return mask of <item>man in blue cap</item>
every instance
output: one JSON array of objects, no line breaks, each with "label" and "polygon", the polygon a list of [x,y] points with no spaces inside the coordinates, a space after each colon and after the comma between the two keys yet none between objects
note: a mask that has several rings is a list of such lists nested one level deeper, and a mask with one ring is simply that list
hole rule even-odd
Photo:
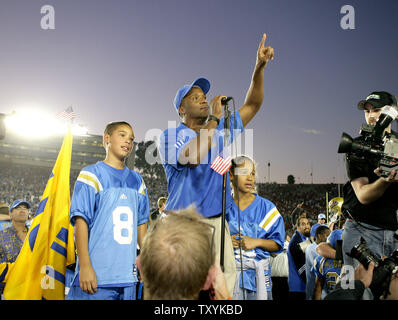
[{"label": "man in blue cap", "polygon": [[[205,78],[199,78],[190,84],[182,87],[177,91],[174,101],[174,106],[180,117],[182,123],[176,128],[170,128],[161,133],[159,149],[168,182],[168,198],[165,210],[175,210],[184,209],[192,205],[216,227],[215,242],[215,250],[219,257],[221,233],[222,194],[223,176],[212,169],[211,164],[224,150],[224,139],[223,135],[224,121],[221,101],[224,95],[217,95],[208,103],[206,95],[210,88],[210,82]],[[230,121],[230,144],[256,114],[262,105],[264,93],[264,70],[268,62],[274,58],[274,52],[273,47],[265,46],[266,36],[264,33],[257,52],[257,58],[250,86],[244,103],[236,113],[231,114]],[[236,272],[232,244],[229,234],[228,226],[226,223],[224,269],[229,289],[232,296]],[[232,203],[229,175],[227,179],[226,204],[226,212]]]},{"label": "man in blue cap", "polygon": [[318,226],[322,225],[327,226],[326,223],[326,218],[325,214],[322,213],[318,215],[318,222],[311,227],[311,231],[310,233],[313,241],[314,239],[315,241],[315,233]]},{"label": "man in blue cap", "polygon": [[[29,202],[22,200],[16,200],[10,207],[9,211],[9,215],[11,220],[12,225],[4,230],[0,231],[0,263],[7,262],[15,262],[21,249],[27,234],[28,230],[26,223],[28,219],[29,215],[29,210],[31,206]],[[3,282],[0,286],[0,293],[2,294],[5,285]]]}]

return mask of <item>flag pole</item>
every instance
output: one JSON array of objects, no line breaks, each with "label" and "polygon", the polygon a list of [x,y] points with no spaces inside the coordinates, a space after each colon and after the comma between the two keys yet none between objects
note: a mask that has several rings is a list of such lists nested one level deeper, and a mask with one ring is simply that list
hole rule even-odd
[{"label": "flag pole", "polygon": [[[220,265],[223,272],[224,270],[224,258],[225,236],[225,226],[226,204],[226,193],[227,185],[226,187],[227,181],[227,172],[225,172],[223,176],[222,200],[222,207],[221,230],[221,234],[220,257]],[[227,101],[224,106],[224,147],[223,152],[228,143],[230,122],[230,112],[228,108]]]}]

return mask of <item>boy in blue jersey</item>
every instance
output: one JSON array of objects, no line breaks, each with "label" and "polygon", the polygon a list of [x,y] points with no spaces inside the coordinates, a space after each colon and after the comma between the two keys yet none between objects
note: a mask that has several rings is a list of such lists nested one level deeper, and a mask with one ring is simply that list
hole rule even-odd
[{"label": "boy in blue jersey", "polygon": [[70,211],[70,220],[75,229],[75,239],[78,258],[73,282],[67,297],[70,300],[128,300],[135,299],[136,284],[138,280],[135,274],[135,264],[137,248],[137,240],[140,247],[147,228],[146,222],[149,218],[149,202],[144,181],[138,173],[126,167],[124,162],[132,149],[134,137],[134,133],[130,125],[125,122],[112,122],[105,128],[103,141],[106,152],[105,160],[83,168],[79,175],[75,184]]},{"label": "boy in blue jersey", "polygon": [[[254,193],[255,173],[255,164],[248,156],[240,156],[233,159],[230,173],[233,189],[233,202],[227,213],[227,219],[230,229],[238,273],[236,279],[233,299],[238,300],[246,299],[249,300],[272,300],[271,279],[270,252],[276,253],[280,253],[284,247],[285,231],[284,222],[282,217],[274,204],[270,201]],[[241,256],[240,247],[243,251]],[[243,283],[241,277],[243,272]]]},{"label": "boy in blue jersey", "polygon": [[[216,227],[215,241],[216,245],[215,250],[219,257],[221,238],[221,232],[225,232],[224,270],[231,295],[234,287],[236,272],[232,246],[227,223],[225,230],[221,231],[222,197],[223,176],[212,169],[210,164],[222,153],[226,158],[223,133],[224,120],[221,101],[224,96],[219,95],[212,99],[209,106],[206,96],[210,88],[210,82],[204,78],[198,78],[192,84],[184,86],[177,91],[174,101],[174,106],[181,119],[181,124],[176,128],[170,128],[161,133],[159,151],[165,171],[168,184],[168,198],[165,210],[179,210],[184,209],[191,205],[195,205],[198,212],[207,218]],[[266,35],[264,34],[257,51],[257,59],[250,86],[244,103],[237,112],[231,114],[230,123],[230,138],[228,143],[232,142],[257,113],[262,105],[264,94],[264,70],[267,64],[274,56],[274,48],[265,45]],[[229,176],[227,176],[226,210],[232,205],[232,199],[230,193]]]},{"label": "boy in blue jersey", "polygon": [[[341,260],[333,259],[318,255],[315,260],[313,268],[312,269],[316,276],[314,291],[314,300],[319,300],[324,299],[327,294],[331,292],[335,288],[337,280],[341,273],[341,269],[343,265],[343,261]],[[328,236],[327,242],[334,250],[336,249],[337,241],[342,240],[343,229],[336,229]]]}]

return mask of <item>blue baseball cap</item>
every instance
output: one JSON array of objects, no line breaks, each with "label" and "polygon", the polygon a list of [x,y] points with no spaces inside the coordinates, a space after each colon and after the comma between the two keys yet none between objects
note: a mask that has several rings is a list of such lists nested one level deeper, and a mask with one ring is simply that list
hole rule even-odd
[{"label": "blue baseball cap", "polygon": [[9,211],[11,212],[14,209],[18,206],[22,204],[25,204],[29,210],[31,207],[31,206],[29,202],[22,200],[16,200],[10,207]]},{"label": "blue baseball cap", "polygon": [[197,87],[201,88],[206,95],[210,88],[210,82],[205,78],[197,78],[193,83],[189,85],[185,85],[178,90],[175,96],[174,101],[174,105],[177,111],[177,113],[182,101],[182,100],[192,88],[196,86]]},{"label": "blue baseball cap", "polygon": [[325,214],[319,214],[318,217],[318,219],[326,219],[326,218]]}]

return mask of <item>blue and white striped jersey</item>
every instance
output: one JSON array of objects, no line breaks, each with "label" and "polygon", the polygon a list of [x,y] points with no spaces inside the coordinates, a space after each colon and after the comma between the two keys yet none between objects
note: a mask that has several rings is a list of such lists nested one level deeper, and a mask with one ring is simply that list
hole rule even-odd
[{"label": "blue and white striped jersey", "polygon": [[[274,204],[270,201],[256,194],[256,197],[252,203],[244,210],[240,212],[240,219],[241,235],[253,238],[257,238],[273,240],[281,247],[280,251],[274,253],[282,252],[284,246],[285,234],[285,230],[283,218]],[[226,217],[230,230],[231,235],[239,233],[238,212],[238,207],[233,200],[232,204],[227,213]],[[262,248],[258,247],[249,251],[242,251],[243,259],[254,259],[257,261],[270,257],[270,253]],[[256,291],[256,274],[254,268],[253,270],[244,270],[244,287],[249,290]],[[235,251],[235,258],[240,261],[239,247]]]},{"label": "blue and white striped jersey", "polygon": [[[75,184],[71,205],[70,214],[71,222],[74,226],[76,217],[83,217],[89,226],[89,253],[91,262],[97,277],[97,285],[101,287],[112,286],[129,286],[138,280],[133,271],[136,259],[137,245],[137,226],[146,223],[149,218],[149,201],[144,181],[138,173],[125,167],[124,169],[116,169],[101,161],[83,168],[79,175]],[[74,285],[78,285],[79,262],[77,262]]]}]

